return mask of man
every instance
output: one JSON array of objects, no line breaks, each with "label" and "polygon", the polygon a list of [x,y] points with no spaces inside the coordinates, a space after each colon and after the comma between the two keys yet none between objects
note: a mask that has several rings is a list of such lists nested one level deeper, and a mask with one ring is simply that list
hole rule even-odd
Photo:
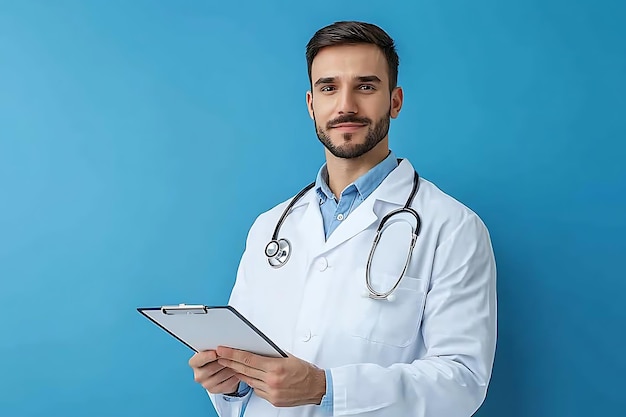
[{"label": "man", "polygon": [[[470,417],[483,402],[491,373],[496,341],[496,269],[488,232],[476,214],[422,178],[415,182],[416,174],[408,160],[398,161],[388,146],[389,119],[398,117],[403,101],[403,91],[397,84],[398,59],[392,38],[375,25],[357,22],[339,22],[319,30],[308,43],[306,53],[311,87],[305,99],[318,136],[325,148],[326,163],[320,170],[313,188],[261,215],[251,228],[229,302],[288,354],[288,358],[269,358],[225,347],[195,354],[189,361],[197,381],[208,391],[219,416],[310,416],[343,415],[445,417]],[[421,224],[406,210],[387,222],[373,258],[368,260],[378,226],[389,213],[406,205],[418,212]],[[289,240],[289,255],[277,261],[286,245],[265,250],[284,211],[288,209],[277,236]],[[419,234],[407,266],[405,258],[411,243],[410,226]],[[380,296],[396,286],[389,297]]]}]

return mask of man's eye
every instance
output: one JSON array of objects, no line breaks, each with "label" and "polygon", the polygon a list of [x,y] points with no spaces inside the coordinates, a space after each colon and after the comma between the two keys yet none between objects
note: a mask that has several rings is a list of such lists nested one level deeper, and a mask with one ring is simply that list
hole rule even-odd
[{"label": "man's eye", "polygon": [[334,87],[332,86],[325,86],[321,87],[320,91],[325,92],[329,92],[334,90]]},{"label": "man's eye", "polygon": [[359,88],[361,90],[366,90],[364,91],[373,90],[376,88],[372,85],[364,84],[365,85],[360,85]]}]

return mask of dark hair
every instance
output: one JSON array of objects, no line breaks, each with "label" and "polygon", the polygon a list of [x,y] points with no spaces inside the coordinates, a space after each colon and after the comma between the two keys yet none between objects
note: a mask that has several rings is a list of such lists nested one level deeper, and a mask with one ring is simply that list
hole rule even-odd
[{"label": "dark hair", "polygon": [[387,60],[389,77],[390,90],[393,90],[397,85],[399,59],[393,39],[383,30],[378,26],[368,23],[352,21],[342,21],[336,22],[317,31],[307,44],[306,49],[306,56],[309,78],[312,84],[311,75],[312,62],[322,48],[330,46],[358,44],[373,44],[380,48]]}]

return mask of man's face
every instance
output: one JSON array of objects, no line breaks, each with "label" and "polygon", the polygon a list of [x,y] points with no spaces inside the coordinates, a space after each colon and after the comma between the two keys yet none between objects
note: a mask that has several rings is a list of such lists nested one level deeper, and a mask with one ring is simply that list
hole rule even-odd
[{"label": "man's face", "polygon": [[323,48],[314,59],[311,67],[312,90],[307,93],[307,103],[310,115],[314,121],[318,138],[334,156],[347,159],[356,158],[367,153],[387,137],[391,118],[397,117],[402,103],[402,91],[398,86],[390,94],[389,85],[388,65],[384,55],[376,45],[360,44],[335,46]]}]

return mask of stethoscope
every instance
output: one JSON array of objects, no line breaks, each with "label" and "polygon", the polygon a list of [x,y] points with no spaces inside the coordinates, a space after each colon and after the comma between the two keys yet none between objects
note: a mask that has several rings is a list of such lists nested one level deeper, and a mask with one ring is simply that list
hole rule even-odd
[{"label": "stethoscope", "polygon": [[[400,283],[409,265],[412,253],[419,235],[421,226],[421,220],[419,215],[414,209],[410,207],[419,188],[419,175],[415,171],[412,190],[404,206],[404,207],[393,210],[384,216],[379,225],[368,257],[366,269],[366,281],[367,291],[363,296],[378,300],[386,300],[391,301],[395,298],[393,293]],[[416,222],[415,226],[411,225],[412,231],[411,241],[406,260],[401,273],[392,288],[385,292],[379,292],[374,289],[371,284],[371,277],[370,273],[371,265],[375,250],[380,240],[384,226],[392,217],[402,213],[407,213],[414,217]],[[289,259],[291,254],[291,243],[286,239],[282,238],[278,238],[279,231],[287,216],[293,207],[308,191],[314,187],[315,181],[300,191],[291,201],[283,212],[277,223],[271,240],[267,245],[265,249],[265,254],[270,265],[274,268],[279,268],[285,265]]]}]

